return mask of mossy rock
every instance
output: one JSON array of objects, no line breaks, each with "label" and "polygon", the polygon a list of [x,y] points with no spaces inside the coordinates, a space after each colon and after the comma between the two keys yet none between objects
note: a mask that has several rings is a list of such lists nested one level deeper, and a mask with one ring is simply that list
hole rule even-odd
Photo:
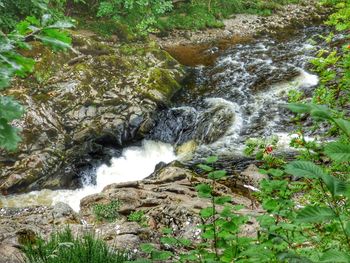
[{"label": "mossy rock", "polygon": [[97,36],[88,32],[76,32],[73,37],[76,50],[82,52],[78,56],[72,52],[54,53],[44,46],[34,43],[34,49],[27,54],[37,59],[36,73],[25,79],[17,79],[12,87],[5,92],[16,97],[27,109],[24,119],[17,124],[22,130],[22,142],[17,152],[0,159],[0,190],[9,193],[37,190],[43,187],[52,188],[77,187],[79,168],[90,165],[92,158],[103,155],[103,147],[122,146],[145,135],[152,125],[152,117],[158,108],[171,102],[171,97],[181,88],[180,81],[184,74],[183,67],[164,51],[153,43],[120,46],[113,42],[103,41]]}]

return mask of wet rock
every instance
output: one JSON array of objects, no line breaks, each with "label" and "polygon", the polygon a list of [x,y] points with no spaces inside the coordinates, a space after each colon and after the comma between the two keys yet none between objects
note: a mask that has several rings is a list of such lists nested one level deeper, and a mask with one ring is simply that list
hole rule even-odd
[{"label": "wet rock", "polygon": [[74,211],[68,204],[61,202],[59,202],[55,204],[52,209],[52,215],[54,219],[54,223],[57,224],[61,221],[63,220],[66,224],[68,219],[70,223],[80,223],[80,221],[77,214]]},{"label": "wet rock", "polygon": [[258,168],[255,164],[251,164],[240,174],[241,176],[241,180],[242,180],[244,184],[250,185],[256,188],[259,188],[260,181],[268,178],[267,175],[263,174],[260,173]]},{"label": "wet rock", "polygon": [[155,172],[159,170],[167,165],[165,162],[159,162],[155,167],[154,172],[155,170]]},{"label": "wet rock", "polygon": [[32,53],[26,54],[37,59],[35,75],[23,80],[18,79],[7,93],[21,102],[26,108],[25,117],[14,124],[22,130],[22,142],[18,150],[13,153],[0,152],[0,190],[5,194],[36,190],[43,188],[55,189],[60,188],[74,188],[80,185],[80,171],[90,169],[96,156],[106,160],[111,154],[103,148],[119,147],[132,140],[142,138],[152,126],[154,112],[157,108],[168,104],[172,96],[180,87],[179,82],[183,75],[183,69],[170,55],[151,44],[118,46],[117,43],[99,40],[95,37],[78,32],[73,35],[76,50],[82,53],[78,56],[72,53],[55,53],[35,43]]},{"label": "wet rock", "polygon": [[[105,188],[101,193],[86,197],[81,200],[81,209],[80,214],[89,224],[93,224],[96,220],[92,212],[92,208],[97,204],[106,204],[114,200],[119,200],[121,204],[119,211],[120,217],[116,223],[117,225],[118,234],[126,233],[131,235],[122,238],[130,239],[131,243],[137,241],[133,234],[144,240],[156,242],[154,238],[159,236],[159,231],[165,227],[173,229],[177,237],[182,237],[197,241],[199,236],[197,225],[202,222],[198,215],[200,210],[210,205],[210,200],[198,197],[195,186],[201,183],[210,183],[207,179],[203,178],[175,162],[155,172],[151,177],[138,182],[138,186],[126,185],[122,187],[118,184],[112,184]],[[246,208],[238,213],[249,214],[258,214],[262,211],[258,209],[251,210],[252,201],[246,197],[240,196],[232,192],[232,190],[223,184],[218,184],[216,188],[218,195],[228,195],[232,196],[235,204],[241,204]],[[125,225],[127,216],[134,211],[143,211],[148,223],[148,232],[144,230],[144,227],[133,228],[129,225]],[[247,227],[249,234],[253,234],[251,228]],[[130,229],[130,226],[133,230],[122,230],[125,229]]]}]

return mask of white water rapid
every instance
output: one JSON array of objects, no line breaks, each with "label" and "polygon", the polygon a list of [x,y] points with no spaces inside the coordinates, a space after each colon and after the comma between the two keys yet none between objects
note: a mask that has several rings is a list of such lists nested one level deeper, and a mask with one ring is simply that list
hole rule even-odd
[{"label": "white water rapid", "polygon": [[168,163],[176,159],[173,147],[169,144],[158,142],[144,140],[141,147],[129,147],[124,149],[121,156],[117,158],[112,158],[110,167],[104,164],[97,168],[96,173],[96,184],[93,185],[86,182],[82,188],[74,190],[49,190],[45,189],[40,191],[34,191],[30,193],[0,197],[0,207],[24,207],[34,205],[53,205],[58,202],[63,202],[69,204],[75,211],[79,211],[80,200],[85,197],[102,191],[104,187],[110,184],[123,182],[140,180],[150,175],[154,170],[155,166],[160,162]]}]

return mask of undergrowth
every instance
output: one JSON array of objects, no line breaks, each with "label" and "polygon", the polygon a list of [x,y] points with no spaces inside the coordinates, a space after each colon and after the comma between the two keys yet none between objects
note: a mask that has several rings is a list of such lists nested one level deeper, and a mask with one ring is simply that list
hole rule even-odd
[{"label": "undergrowth", "polygon": [[47,241],[39,238],[33,243],[28,243],[24,246],[23,250],[25,257],[25,262],[28,263],[105,263],[121,263],[127,261],[127,256],[120,252],[112,250],[105,242],[90,234],[75,237],[68,227],[66,230],[55,233]]}]

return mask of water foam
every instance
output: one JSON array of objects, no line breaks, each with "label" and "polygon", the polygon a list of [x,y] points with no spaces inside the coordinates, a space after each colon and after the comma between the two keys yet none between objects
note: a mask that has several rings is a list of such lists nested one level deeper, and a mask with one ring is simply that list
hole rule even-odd
[{"label": "water foam", "polygon": [[105,165],[99,166],[96,172],[96,185],[84,185],[83,188],[75,190],[48,190],[34,191],[26,194],[14,195],[6,197],[0,197],[0,205],[4,207],[20,207],[34,205],[53,205],[58,202],[64,202],[70,205],[75,211],[79,211],[80,207],[80,200],[86,196],[100,192],[106,186],[113,183],[141,180],[151,174],[154,170],[155,165],[161,162],[170,162],[176,159],[173,147],[169,144],[158,142],[144,140],[141,147],[129,147],[124,150],[121,157],[113,158],[110,166]]}]

